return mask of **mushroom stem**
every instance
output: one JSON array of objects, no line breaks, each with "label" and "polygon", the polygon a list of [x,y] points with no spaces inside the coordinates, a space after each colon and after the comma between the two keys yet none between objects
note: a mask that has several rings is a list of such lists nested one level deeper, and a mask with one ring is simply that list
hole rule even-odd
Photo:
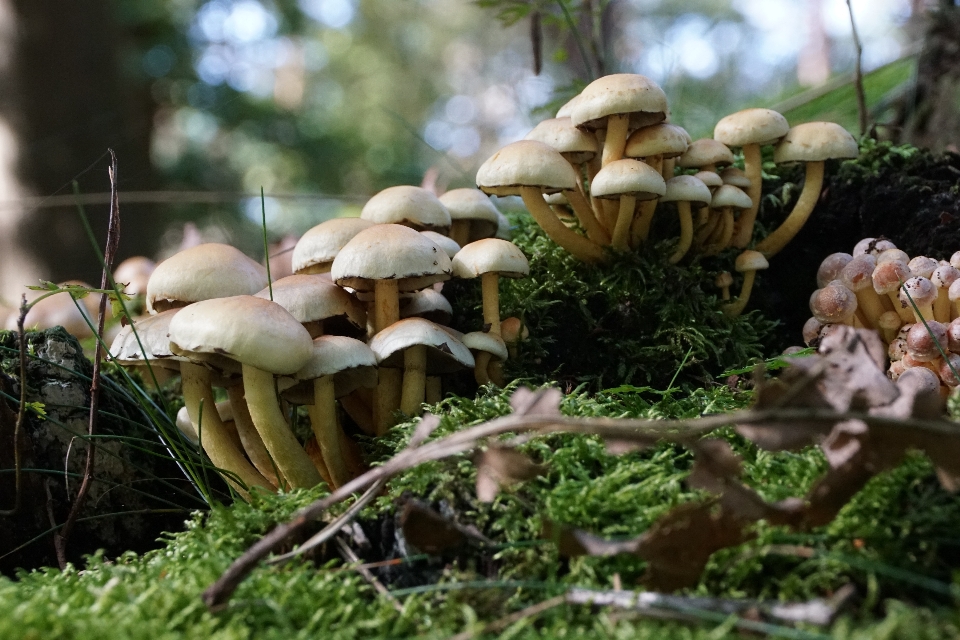
[{"label": "mushroom stem", "polygon": [[495,361],[491,359],[487,370],[490,381],[497,386],[503,388],[505,385],[505,380],[503,370],[503,362],[499,360]]},{"label": "mushroom stem", "polygon": [[938,287],[937,298],[934,303],[934,317],[938,322],[949,323],[952,319],[951,314],[953,305],[952,305],[948,295],[948,287]]},{"label": "mushroom stem", "polygon": [[621,195],[619,199],[619,210],[611,244],[612,248],[616,251],[621,252],[629,251],[630,231],[634,216],[634,212],[636,204],[636,197],[629,195]]},{"label": "mushroom stem", "polygon": [[397,279],[386,279],[382,280],[375,280],[374,301],[374,329],[376,333],[399,321],[399,288]]},{"label": "mushroom stem", "polygon": [[581,225],[586,233],[588,238],[600,244],[607,245],[610,243],[610,236],[598,220],[591,207],[582,192],[578,189],[568,190],[563,192]]},{"label": "mushroom stem", "polygon": [[747,193],[751,199],[751,208],[741,212],[737,225],[736,232],[731,241],[732,246],[739,248],[745,248],[752,238],[755,219],[759,208],[762,185],[762,161],[760,144],[746,144],[742,149],[744,160],[744,174],[750,181]]},{"label": "mushroom stem", "polygon": [[666,181],[674,177],[675,169],[675,158],[664,158],[661,170],[661,174],[665,181]]},{"label": "mushroom stem", "polygon": [[867,286],[859,290],[855,291],[858,303],[858,311],[862,310],[864,318],[867,322],[865,324],[867,328],[874,329],[878,329],[880,316],[886,311],[881,302],[881,299],[872,286]]},{"label": "mushroom stem", "polygon": [[712,236],[721,220],[720,216],[713,211],[705,223],[699,227],[694,238],[694,244],[701,247]]},{"label": "mushroom stem", "polygon": [[265,447],[292,488],[313,487],[321,481],[321,477],[313,463],[293,434],[280,410],[273,377],[270,373],[250,365],[242,364],[242,371],[245,394],[251,418],[264,443]]},{"label": "mushroom stem", "polygon": [[379,380],[376,392],[375,422],[376,426],[376,436],[383,436],[392,424],[393,413],[399,408],[401,400],[403,370],[399,369],[382,367],[378,371]]},{"label": "mushroom stem", "polygon": [[342,436],[336,413],[336,401],[333,375],[327,375],[314,379],[314,404],[307,407],[312,429],[321,450],[321,455],[332,481],[332,489],[336,489],[352,479],[352,475],[347,468],[343,454],[341,441]]},{"label": "mushroom stem", "polygon": [[629,126],[629,115],[623,114],[615,114],[608,116],[606,133],[602,153],[602,166],[606,166],[610,162],[622,159],[627,137]]},{"label": "mushroom stem", "polygon": [[181,362],[182,391],[189,416],[200,439],[201,445],[213,464],[218,468],[228,472],[236,477],[226,476],[227,481],[245,496],[249,496],[246,488],[257,486],[273,491],[272,486],[232,443],[218,414],[210,382],[210,371],[204,367],[190,362]]},{"label": "mushroom stem", "polygon": [[489,325],[489,333],[499,336],[501,332],[500,324],[499,303],[499,273],[494,271],[481,274],[482,301],[484,326],[486,332]]},{"label": "mushroom stem", "polygon": [[904,306],[899,297],[899,289],[886,293],[889,299],[893,305],[894,309],[905,324],[912,324],[916,322],[911,306]]},{"label": "mushroom stem", "polygon": [[755,278],[756,270],[749,270],[744,272],[744,278],[741,289],[736,301],[723,305],[722,309],[725,315],[732,318],[740,315],[745,308],[751,294]]},{"label": "mushroom stem", "polygon": [[732,207],[721,207],[719,214],[719,221],[715,230],[711,237],[716,239],[704,251],[705,255],[714,255],[718,253],[727,246],[733,234],[734,224],[734,217]]},{"label": "mushroom stem", "polygon": [[407,415],[412,416],[420,415],[423,402],[425,398],[427,350],[426,345],[413,345],[404,349],[404,368],[400,406],[400,410]]},{"label": "mushroom stem", "polygon": [[469,242],[470,220],[464,219],[461,219],[452,221],[449,237],[462,247]]},{"label": "mushroom stem", "polygon": [[680,228],[681,233],[678,244],[674,252],[668,259],[669,263],[674,264],[680,261],[688,251],[692,243],[693,233],[691,206],[689,201],[677,201],[676,204],[679,216]]},{"label": "mushroom stem", "polygon": [[807,162],[804,186],[795,207],[781,225],[765,238],[756,246],[756,250],[768,258],[779,252],[800,230],[812,212],[819,198],[824,178],[824,161]]},{"label": "mushroom stem", "polygon": [[606,257],[603,248],[589,239],[564,226],[549,207],[538,188],[526,186],[521,186],[519,190],[523,202],[537,223],[552,240],[579,260],[587,263],[602,262]]},{"label": "mushroom stem", "polygon": [[657,198],[640,202],[639,213],[635,226],[635,244],[638,245],[644,243],[648,240],[652,223],[658,202]]},{"label": "mushroom stem", "polygon": [[490,352],[480,351],[475,354],[475,366],[474,370],[476,383],[482,386],[490,383],[488,369],[491,358]]},{"label": "mushroom stem", "polygon": [[242,446],[251,462],[268,481],[276,487],[284,485],[282,476],[270,456],[264,444],[251,419],[241,384],[234,384],[227,389],[235,423]]}]

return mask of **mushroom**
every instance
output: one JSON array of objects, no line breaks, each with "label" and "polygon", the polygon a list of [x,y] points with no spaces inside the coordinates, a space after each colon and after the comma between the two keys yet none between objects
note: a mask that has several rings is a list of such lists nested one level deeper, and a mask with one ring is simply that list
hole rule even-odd
[{"label": "mushroom", "polygon": [[319,275],[295,274],[278,280],[272,284],[272,288],[264,289],[255,294],[259,298],[270,300],[272,290],[272,300],[283,307],[308,330],[312,338],[329,333],[359,337],[365,333],[367,318],[363,304],[342,288]]},{"label": "mushroom", "polygon": [[442,325],[448,325],[453,318],[453,310],[449,301],[440,293],[431,288],[427,288],[400,298],[400,318],[420,317]]},{"label": "mushroom", "polygon": [[949,290],[952,284],[960,278],[960,270],[948,264],[938,266],[933,272],[930,277],[931,281],[937,289],[937,298],[934,304],[934,318],[940,322],[948,322],[952,320],[954,316],[951,301],[949,297]]},{"label": "mushroom", "polygon": [[298,241],[294,248],[292,256],[292,267],[294,272],[298,274],[319,274],[328,273],[337,254],[357,233],[374,225],[371,221],[358,218],[348,218],[331,219],[317,225],[308,230]]},{"label": "mushroom", "polygon": [[421,231],[420,233],[443,250],[451,261],[455,255],[461,249],[461,245],[449,237],[433,231]]},{"label": "mushroom", "polygon": [[708,187],[700,180],[692,176],[680,175],[667,181],[665,187],[665,194],[661,197],[660,202],[674,202],[677,208],[680,225],[680,235],[677,247],[668,260],[672,264],[679,262],[686,254],[690,247],[693,239],[693,221],[691,209],[691,203],[699,203],[708,204],[712,198]]},{"label": "mushroom", "polygon": [[677,166],[684,168],[695,168],[705,171],[716,172],[717,165],[728,165],[734,163],[734,157],[732,152],[727,146],[720,142],[709,138],[702,138],[692,142],[684,153],[677,158]]},{"label": "mushroom", "polygon": [[489,332],[471,332],[463,335],[463,343],[473,354],[476,363],[474,367],[475,380],[481,386],[493,382],[499,386],[499,382],[492,380],[489,373],[491,365],[506,360],[508,356],[506,345],[500,336]]},{"label": "mushroom", "polygon": [[418,231],[429,230],[445,234],[449,232],[452,222],[450,213],[434,193],[424,188],[410,185],[399,185],[382,190],[369,199],[361,211],[361,218],[379,225],[386,224],[397,224],[410,227]]},{"label": "mushroom", "polygon": [[425,398],[426,376],[447,373],[466,367],[474,366],[474,360],[469,351],[451,332],[423,318],[408,318],[392,325],[375,336],[369,344],[381,368],[403,368],[403,377],[400,410],[407,415],[418,415]]},{"label": "mushroom", "polygon": [[929,362],[939,359],[948,349],[948,335],[946,325],[934,320],[929,320],[925,322],[918,322],[909,328],[906,339],[906,351],[911,357],[920,362]]},{"label": "mushroom", "polygon": [[159,264],[150,276],[147,286],[146,306],[149,313],[154,314],[169,308],[181,307],[194,302],[215,298],[239,295],[251,295],[268,286],[266,268],[231,246],[215,243],[208,243],[195,246],[179,252]]},{"label": "mushroom", "polygon": [[902,307],[911,310],[917,323],[934,320],[933,309],[933,304],[937,297],[937,289],[928,278],[921,276],[916,276],[908,279],[904,282],[900,290],[899,299]]},{"label": "mushroom", "polygon": [[830,324],[846,324],[851,326],[858,307],[856,295],[839,281],[833,281],[818,291],[816,296],[810,304],[815,318],[825,325]]},{"label": "mushroom", "polygon": [[896,261],[879,263],[874,270],[872,278],[875,291],[879,294],[888,296],[894,311],[899,314],[904,323],[912,324],[915,320],[910,306],[902,304],[898,295],[901,284],[911,276],[906,264]]},{"label": "mushroom", "polygon": [[792,127],[774,150],[774,161],[780,163],[801,161],[806,164],[804,186],[794,208],[783,223],[757,245],[756,249],[769,258],[777,253],[797,234],[811,214],[819,198],[823,182],[825,161],[829,159],[856,158],[859,154],[858,145],[851,135],[839,125],[827,122],[811,122]]},{"label": "mushroom", "polygon": [[[254,296],[244,295],[201,301],[184,308],[170,321],[170,347],[177,354],[216,354],[230,358],[240,363],[246,400],[252,420],[268,451],[286,480],[294,487],[312,487],[321,481],[320,475],[290,430],[279,407],[273,374],[290,375],[304,366],[312,355],[312,342],[308,332],[290,313],[277,304]],[[181,366],[185,400],[195,425],[199,423],[200,404],[203,400],[203,423],[217,422],[207,369],[191,362],[183,362]]]},{"label": "mushroom", "polygon": [[[637,200],[654,200],[666,192],[665,182],[658,171],[645,163],[630,159],[622,159],[608,163],[597,173],[591,186],[591,195],[597,198],[619,200],[619,210],[611,244],[612,248],[617,251],[627,251],[630,247],[630,232]],[[645,228],[649,230],[649,220],[640,220]],[[651,209],[648,218],[652,219],[653,212]]]},{"label": "mushroom", "polygon": [[724,302],[730,300],[730,287],[733,283],[733,276],[727,271],[723,271],[717,275],[714,285],[721,289],[721,298]]},{"label": "mushroom", "polygon": [[765,270],[770,266],[763,255],[756,251],[748,250],[740,254],[735,260],[735,269],[739,272],[744,274],[744,279],[737,300],[723,305],[723,312],[729,317],[737,317],[743,312],[749,299],[755,279],[756,270]]},{"label": "mushroom", "polygon": [[543,143],[530,140],[523,140],[505,146],[483,163],[477,174],[477,186],[486,193],[500,196],[509,195],[519,195],[530,213],[537,223],[552,240],[583,262],[592,263],[604,260],[606,256],[602,246],[566,227],[557,217],[542,197],[546,193],[575,190],[577,182],[574,170],[555,149]]},{"label": "mushroom", "polygon": [[[663,165],[665,160],[676,158],[686,151],[690,142],[689,134],[678,125],[662,123],[638,129],[627,140],[624,151],[624,156],[630,158],[640,158],[664,176]],[[665,182],[670,178],[664,177]]]},{"label": "mushroom", "polygon": [[621,158],[630,130],[662,122],[666,117],[668,108],[666,96],[661,88],[649,78],[635,74],[611,74],[594,80],[584,88],[570,110],[570,117],[574,126],[590,131],[606,130],[602,154],[602,167]]},{"label": "mushroom", "polygon": [[521,278],[529,275],[529,262],[517,246],[509,242],[491,238],[472,243],[463,248],[452,261],[453,273],[456,277],[467,279],[481,277],[484,329],[498,335],[500,331],[499,298],[499,277]]},{"label": "mushroom", "polygon": [[728,246],[733,235],[735,226],[734,209],[744,211],[750,208],[750,197],[740,189],[734,186],[725,184],[716,190],[713,194],[710,204],[711,209],[717,211],[719,220],[714,232],[708,239],[710,244],[705,248],[704,253],[708,255],[715,254]]},{"label": "mushroom", "polygon": [[452,221],[450,237],[459,247],[473,241],[494,236],[498,228],[499,212],[487,195],[478,189],[472,188],[460,188],[448,191],[439,196],[439,200],[449,211]]},{"label": "mushroom", "polygon": [[839,280],[849,289],[855,293],[858,303],[858,309],[862,310],[866,327],[872,329],[879,329],[879,320],[882,314],[889,310],[890,301],[885,295],[882,299],[874,288],[872,275],[876,266],[876,258],[868,253],[852,258],[841,271]]},{"label": "mushroom", "polygon": [[853,253],[854,257],[867,253],[876,256],[884,251],[896,248],[895,244],[883,237],[877,238],[868,237],[861,240],[854,246]]},{"label": "mushroom", "polygon": [[896,311],[885,311],[879,318],[877,323],[885,341],[889,343],[895,339],[899,330],[902,325],[902,320]]},{"label": "mushroom", "polygon": [[509,358],[516,358],[518,353],[518,344],[529,337],[529,330],[519,318],[511,316],[501,321],[500,335],[507,347]]},{"label": "mushroom", "polygon": [[850,254],[842,252],[838,252],[828,255],[821,263],[817,272],[817,286],[821,288],[830,282],[839,278],[843,269],[854,257]]},{"label": "mushroom", "polygon": [[752,238],[755,218],[759,207],[762,183],[762,168],[761,146],[775,144],[787,134],[789,127],[787,120],[778,112],[762,108],[750,108],[724,117],[715,125],[714,138],[728,147],[742,149],[744,160],[744,174],[749,182],[747,193],[751,200],[751,207],[742,213],[736,233],[731,241],[731,245],[740,248],[746,247]]}]

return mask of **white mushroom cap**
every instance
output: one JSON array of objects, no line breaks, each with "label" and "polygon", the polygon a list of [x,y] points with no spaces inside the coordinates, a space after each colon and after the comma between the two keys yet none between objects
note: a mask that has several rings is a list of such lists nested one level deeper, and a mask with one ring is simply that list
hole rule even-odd
[{"label": "white mushroom cap", "polygon": [[[355,328],[364,328],[366,324],[366,311],[362,304],[345,290],[319,275],[295,274],[278,280],[272,284],[273,301],[283,307],[301,323],[307,323],[337,318],[342,318]],[[260,298],[270,300],[271,288],[266,288],[254,295]]]},{"label": "white mushroom cap", "polygon": [[661,123],[636,130],[627,140],[624,151],[624,156],[632,158],[643,158],[658,155],[668,158],[676,157],[685,152],[689,145],[688,134],[679,126],[665,123]]},{"label": "white mushroom cap", "polygon": [[369,346],[374,353],[380,366],[398,368],[403,367],[403,351],[409,347],[419,345],[430,347],[427,351],[427,375],[434,375],[453,372],[460,369],[473,367],[475,363],[473,357],[468,348],[449,331],[438,325],[422,318],[406,318],[382,330],[370,341]]},{"label": "white mushroom cap", "polygon": [[599,151],[597,141],[595,136],[575,127],[569,117],[559,117],[540,121],[523,139],[540,141],[552,147],[562,154],[567,160],[575,164],[579,164],[591,160]]},{"label": "white mushroom cap", "polygon": [[590,195],[597,198],[618,198],[624,195],[630,195],[642,200],[652,199],[665,194],[666,186],[660,173],[645,163],[631,159],[620,159],[609,163],[598,171],[590,185]]},{"label": "white mushroom cap", "polygon": [[741,147],[751,144],[767,145],[774,144],[786,135],[789,129],[789,125],[786,119],[778,112],[763,108],[750,108],[726,116],[719,121],[715,127],[714,134],[715,139],[730,147]]},{"label": "white mushroom cap", "polygon": [[441,195],[439,199],[449,211],[452,220],[471,220],[471,227],[469,237],[471,241],[494,236],[497,230],[500,213],[486,194],[481,190],[474,188],[459,188],[448,191]]},{"label": "white mushroom cap", "polygon": [[708,204],[712,199],[712,195],[708,187],[699,179],[693,176],[681,175],[672,178],[665,183],[665,194],[659,199],[663,202],[686,201]]},{"label": "white mushroom cap", "polygon": [[824,161],[830,159],[856,158],[859,154],[859,148],[856,141],[849,132],[839,125],[831,122],[811,122],[793,126],[776,147],[774,153],[775,163]]},{"label": "white mushroom cap", "polygon": [[855,257],[864,253],[868,253],[876,256],[884,251],[897,248],[894,243],[884,238],[873,238],[869,237],[858,241],[853,250],[853,256]]},{"label": "white mushroom cap", "polygon": [[652,80],[644,76],[636,74],[612,74],[598,78],[585,87],[570,110],[570,118],[575,126],[589,129],[606,128],[606,117],[613,115],[629,114],[631,128],[637,128],[661,122],[665,119],[668,109],[666,96],[661,88]]},{"label": "white mushroom cap", "polygon": [[450,213],[433,192],[421,187],[408,185],[399,185],[382,190],[373,196],[364,206],[361,212],[361,218],[377,224],[400,224],[419,230],[447,231],[452,223]]},{"label": "white mushroom cap", "polygon": [[155,262],[143,256],[136,256],[123,260],[115,269],[113,275],[114,281],[117,285],[126,284],[123,290],[126,294],[133,296],[145,294],[148,280],[156,266]]},{"label": "white mushroom cap", "polygon": [[702,138],[692,142],[685,153],[678,157],[677,165],[685,168],[700,167],[717,164],[731,164],[735,161],[732,151],[722,143],[710,138]]},{"label": "white mushroom cap", "polygon": [[344,336],[325,335],[313,339],[311,356],[308,362],[292,376],[301,381],[312,380],[328,375],[334,375],[335,395],[341,397],[359,387],[370,388],[376,386],[377,378],[376,367],[377,363],[375,354],[364,342]]},{"label": "white mushroom cap", "polygon": [[443,295],[432,288],[428,288],[400,297],[400,318],[415,317],[422,317],[438,324],[447,324],[452,319],[453,311],[451,304]]},{"label": "white mushroom cap", "polygon": [[563,190],[571,190],[577,188],[577,179],[575,171],[559,152],[544,143],[531,140],[522,140],[510,144],[502,148],[481,165],[476,178],[478,187],[484,192],[496,195],[515,195],[519,193],[519,188],[525,186],[536,187],[548,193]]},{"label": "white mushroom cap", "polygon": [[912,309],[910,298],[919,307],[931,304],[937,297],[937,289],[928,278],[918,276],[909,278],[905,281],[900,291],[899,296],[900,301],[903,306],[908,309]]},{"label": "white mushroom cap", "polygon": [[335,218],[321,223],[313,227],[303,234],[295,246],[292,255],[292,271],[299,273],[321,271],[329,271],[330,266],[342,247],[358,233],[367,228],[373,226],[373,222],[359,218]]},{"label": "white mushroom cap", "polygon": [[230,245],[206,243],[183,250],[157,265],[148,282],[146,303],[148,311],[152,314],[170,307],[215,298],[242,295],[251,295],[267,286],[266,268]]},{"label": "white mushroom cap", "polygon": [[461,249],[460,245],[455,241],[449,237],[433,231],[421,231],[420,233],[442,249],[451,260]]},{"label": "white mushroom cap", "polygon": [[723,185],[723,180],[716,172],[710,171],[700,171],[692,176],[702,181],[706,186],[712,190],[718,188]]},{"label": "white mushroom cap", "polygon": [[721,170],[718,174],[725,185],[731,185],[743,189],[748,189],[751,185],[751,181],[742,170],[734,166],[728,166]]},{"label": "white mushroom cap", "polygon": [[410,291],[424,288],[436,282],[448,279],[451,272],[451,263],[445,252],[421,233],[402,225],[387,224],[375,226],[360,232],[340,251],[331,268],[331,275],[338,285],[350,287],[359,291],[368,291],[374,289],[375,280],[398,279],[399,291]]},{"label": "white mushroom cap", "polygon": [[738,255],[735,261],[735,270],[739,272],[763,270],[767,269],[770,265],[762,253],[751,250],[747,250]]},{"label": "white mushroom cap", "polygon": [[180,309],[170,309],[155,315],[142,317],[122,328],[115,338],[110,348],[110,355],[120,364],[126,366],[145,364],[145,360],[156,361],[163,366],[171,367],[170,363],[164,365],[162,361],[175,361],[172,366],[179,367],[175,363],[186,359],[174,354],[170,348],[169,333],[169,323]]},{"label": "white mushroom cap", "polygon": [[718,188],[714,193],[710,203],[711,208],[718,208],[729,207],[737,209],[749,209],[752,205],[751,198],[745,192],[738,188],[729,184],[725,184]]},{"label": "white mushroom cap", "polygon": [[508,351],[506,345],[500,336],[487,332],[478,331],[468,333],[463,336],[463,344],[467,346],[472,352],[483,352],[490,353],[493,361],[505,361],[508,356]]},{"label": "white mushroom cap", "polygon": [[918,276],[930,279],[935,270],[939,265],[938,261],[935,260],[926,256],[916,256],[908,262],[908,267],[910,270],[912,276]]},{"label": "white mushroom cap", "polygon": [[455,256],[452,262],[453,274],[460,278],[474,278],[486,273],[495,272],[502,276],[517,278],[529,275],[529,264],[527,258],[517,246],[510,242],[493,238],[489,238],[468,244]]}]

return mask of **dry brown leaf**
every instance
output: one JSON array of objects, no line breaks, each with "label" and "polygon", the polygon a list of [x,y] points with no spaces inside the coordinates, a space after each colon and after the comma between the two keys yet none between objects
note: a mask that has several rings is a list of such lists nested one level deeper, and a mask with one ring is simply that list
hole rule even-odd
[{"label": "dry brown leaf", "polygon": [[432,414],[426,414],[417,425],[412,435],[407,447],[412,449],[418,447],[429,438],[432,433],[440,424],[440,418]]},{"label": "dry brown leaf", "polygon": [[482,502],[492,502],[502,487],[537,477],[544,473],[545,468],[533,462],[524,454],[513,449],[499,446],[491,446],[477,456],[476,463],[478,468],[476,485],[477,497]]},{"label": "dry brown leaf", "polygon": [[630,554],[636,554],[643,536],[630,539],[613,540],[600,537],[583,530],[563,525],[548,522],[544,524],[542,537],[552,541],[557,545],[560,555],[564,557],[589,556],[611,556],[625,553]]},{"label": "dry brown leaf", "polygon": [[400,516],[400,524],[405,540],[421,551],[430,554],[437,554],[461,547],[471,539],[483,543],[491,543],[475,527],[461,525],[437,512],[419,500],[411,499],[404,503]]},{"label": "dry brown leaf", "polygon": [[510,398],[510,404],[516,416],[561,416],[560,405],[563,395],[561,391],[554,387],[545,388],[533,391],[525,387],[519,387]]}]

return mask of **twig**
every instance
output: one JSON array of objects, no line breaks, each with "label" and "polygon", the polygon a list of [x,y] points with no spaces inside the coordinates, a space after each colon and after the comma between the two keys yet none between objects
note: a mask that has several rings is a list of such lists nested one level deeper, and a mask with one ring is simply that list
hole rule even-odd
[{"label": "twig", "polygon": [[516,622],[536,616],[550,609],[567,602],[567,595],[559,595],[503,617],[488,624],[478,631],[465,631],[450,637],[448,640],[469,640],[479,635],[491,633],[500,633]]},{"label": "twig", "polygon": [[857,30],[853,12],[851,0],[846,0],[850,21],[853,40],[857,51],[855,69],[855,79],[854,84],[856,92],[858,110],[860,134],[861,137],[866,135],[868,115],[863,81],[862,64],[862,56],[863,48]]},{"label": "twig", "polygon": [[263,558],[334,505],[355,493],[423,463],[442,459],[472,451],[489,438],[512,432],[536,432],[542,434],[565,432],[600,436],[608,439],[648,445],[663,440],[689,444],[700,436],[717,428],[733,424],[754,424],[778,421],[788,422],[860,420],[871,426],[910,427],[931,433],[960,436],[960,426],[945,420],[925,420],[913,418],[894,418],[858,412],[838,412],[820,409],[787,409],[778,407],[764,410],[745,410],[732,413],[676,421],[602,418],[575,418],[566,416],[513,414],[466,429],[418,447],[405,449],[387,461],[345,484],[331,494],[302,509],[289,522],[279,525],[254,544],[227,569],[218,580],[204,591],[202,598],[211,610],[219,610],[249,573],[253,571]]},{"label": "twig", "polygon": [[[103,354],[103,331],[106,313],[106,307],[109,296],[105,293],[101,293],[98,314],[97,341],[93,363],[93,370],[90,391],[90,406],[87,437],[88,435],[87,453],[82,482],[63,528],[54,537],[54,544],[61,570],[66,568],[66,549],[69,537],[85,502],[93,477],[96,449],[94,439],[99,409],[100,367]],[[108,171],[111,188],[111,198],[108,229],[100,288],[104,290],[111,286],[113,263],[118,249],[120,227],[117,182],[117,161],[115,153],[109,149],[111,160]]]},{"label": "twig", "polygon": [[14,474],[15,491],[13,508],[6,510],[0,510],[0,516],[13,516],[17,514],[22,504],[22,467],[20,438],[26,411],[26,388],[27,384],[26,369],[26,339],[24,325],[26,316],[30,308],[24,294],[21,299],[20,313],[18,319],[19,372],[20,378],[20,394],[18,410],[13,436]]},{"label": "twig", "polygon": [[341,538],[336,538],[335,543],[343,556],[347,561],[356,564],[352,568],[362,575],[374,588],[375,590],[390,601],[395,610],[401,613],[403,612],[403,606],[376,577],[372,573],[362,562],[352,549]]}]

